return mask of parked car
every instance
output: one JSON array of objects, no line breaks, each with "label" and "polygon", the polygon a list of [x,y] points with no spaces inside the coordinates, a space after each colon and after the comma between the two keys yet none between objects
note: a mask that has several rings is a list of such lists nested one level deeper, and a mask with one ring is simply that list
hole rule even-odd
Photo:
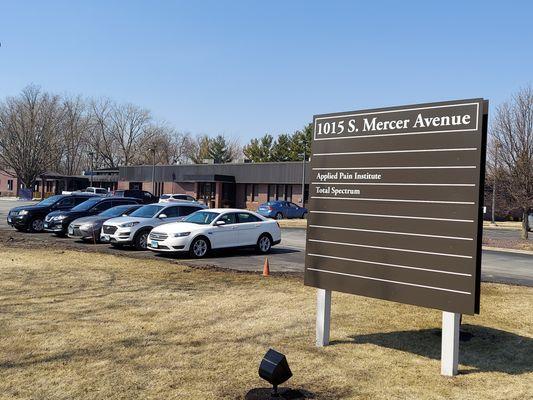
[{"label": "parked car", "polygon": [[112,207],[120,205],[127,205],[138,204],[140,200],[133,198],[101,197],[96,195],[96,197],[89,199],[73,208],[70,210],[59,210],[49,213],[46,217],[44,223],[44,230],[59,235],[65,235],[71,222],[79,218],[98,214]]},{"label": "parked car", "polygon": [[254,212],[238,209],[221,208],[199,211],[190,215],[181,222],[167,224],[154,228],[151,232],[148,239],[148,249],[157,252],[177,252],[188,251],[191,257],[198,258],[206,256],[210,250],[215,249],[234,247],[254,247],[261,253],[268,253],[273,245],[281,243],[281,230],[277,222],[266,218]]},{"label": "parked car", "polygon": [[96,241],[100,241],[101,228],[104,222],[112,218],[129,215],[143,205],[141,204],[129,204],[127,205],[117,205],[96,215],[79,218],[70,223],[67,233],[69,237],[80,239],[91,239]]},{"label": "parked car", "polygon": [[271,201],[264,203],[259,206],[257,212],[261,215],[268,218],[282,219],[285,218],[306,218],[308,211],[306,208],[297,205],[291,202],[287,201]]},{"label": "parked car", "polygon": [[53,211],[59,210],[63,211],[67,211],[91,198],[95,197],[93,194],[81,192],[67,195],[55,195],[42,200],[36,204],[16,207],[11,209],[8,214],[7,219],[8,224],[20,231],[41,232],[44,230],[44,222],[46,215]]},{"label": "parked car", "polygon": [[85,192],[92,193],[100,195],[106,195],[108,194],[108,190],[104,188],[92,187],[87,187],[85,190]]},{"label": "parked car", "polygon": [[104,242],[110,242],[113,246],[118,247],[124,245],[131,245],[140,250],[146,249],[147,245],[147,238],[149,233],[153,228],[162,224],[179,221],[190,214],[197,211],[205,208],[205,206],[197,203],[185,202],[180,203],[154,204],[144,205],[126,217],[122,217],[114,218],[104,222],[100,238]]},{"label": "parked car", "polygon": [[163,203],[181,201],[186,201],[197,202],[197,199],[192,196],[185,194],[164,194],[159,197],[159,203]]},{"label": "parked car", "polygon": [[116,190],[109,195],[116,197],[123,197],[136,198],[141,200],[143,204],[150,204],[158,202],[159,198],[151,193],[143,190],[133,190],[127,189],[129,190]]}]

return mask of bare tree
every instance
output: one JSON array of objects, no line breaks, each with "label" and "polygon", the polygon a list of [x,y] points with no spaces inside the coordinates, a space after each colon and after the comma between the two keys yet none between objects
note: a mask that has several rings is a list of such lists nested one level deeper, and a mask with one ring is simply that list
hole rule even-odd
[{"label": "bare tree", "polygon": [[528,87],[521,90],[512,97],[511,101],[504,103],[497,108],[492,130],[493,139],[499,143],[499,158],[502,167],[497,172],[501,177],[502,185],[512,203],[522,211],[522,238],[528,239],[528,212],[533,203],[533,87]]},{"label": "bare tree", "polygon": [[89,124],[90,136],[88,142],[90,151],[94,154],[94,164],[100,167],[117,168],[120,164],[120,158],[117,145],[111,133],[112,126],[111,115],[113,107],[112,101],[106,98],[90,101],[90,126]]},{"label": "bare tree", "polygon": [[169,164],[175,164],[179,162],[183,162],[187,159],[185,154],[190,137],[190,134],[179,133],[167,125],[161,124],[153,124],[150,128],[150,137],[149,144],[140,150],[140,154],[138,160],[138,164],[152,164],[153,160],[153,153],[148,149],[155,149],[155,156],[156,164],[164,165]]},{"label": "bare tree", "polygon": [[57,164],[57,157],[59,153],[61,136],[59,132],[61,122],[63,115],[63,110],[59,96],[43,92],[37,86],[29,86],[24,88],[19,96],[7,98],[4,103],[0,105],[0,168],[9,173],[15,173],[26,187],[32,187],[36,179],[53,165]]},{"label": "bare tree", "polygon": [[67,98],[63,100],[63,117],[60,123],[60,130],[62,142],[60,163],[57,170],[65,174],[71,175],[80,173],[83,167],[87,165],[87,150],[89,143],[89,133],[90,119],[87,110],[86,102],[79,96],[74,98]]},{"label": "bare tree", "polygon": [[121,165],[127,166],[136,164],[138,160],[139,150],[149,145],[155,131],[151,127],[152,119],[150,112],[132,104],[125,104],[123,105],[115,105],[112,110],[110,117],[112,124],[110,132],[112,139],[116,144],[120,153]]},{"label": "bare tree", "polygon": [[205,135],[198,135],[194,137],[190,137],[188,141],[185,144],[185,155],[191,162],[195,164],[199,164],[203,163],[203,160],[210,158],[209,151],[209,144],[210,140],[209,136]]}]

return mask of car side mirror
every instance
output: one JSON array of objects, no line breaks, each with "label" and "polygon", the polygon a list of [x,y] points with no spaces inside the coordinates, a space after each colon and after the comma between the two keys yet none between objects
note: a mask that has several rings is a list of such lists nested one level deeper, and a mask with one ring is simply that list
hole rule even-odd
[{"label": "car side mirror", "polygon": [[215,224],[217,226],[221,226],[226,224],[226,222],[222,220],[218,220],[220,221],[216,221]]},{"label": "car side mirror", "polygon": [[163,219],[167,218],[167,215],[165,214],[160,214],[158,217],[158,218]]}]

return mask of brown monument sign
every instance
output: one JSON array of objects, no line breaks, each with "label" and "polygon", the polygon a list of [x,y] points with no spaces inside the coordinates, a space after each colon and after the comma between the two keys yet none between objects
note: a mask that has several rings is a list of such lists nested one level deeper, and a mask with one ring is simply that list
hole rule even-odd
[{"label": "brown monument sign", "polygon": [[471,314],[479,312],[479,295],[481,256],[482,204],[488,102],[482,99],[456,101],[322,115],[315,116],[310,171],[311,180],[306,252],[305,285],[428,307],[450,312]]}]

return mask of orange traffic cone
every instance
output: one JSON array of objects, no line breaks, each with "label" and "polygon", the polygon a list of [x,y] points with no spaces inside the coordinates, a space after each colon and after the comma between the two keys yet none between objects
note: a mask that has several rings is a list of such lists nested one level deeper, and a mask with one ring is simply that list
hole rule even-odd
[{"label": "orange traffic cone", "polygon": [[265,259],[263,271],[263,276],[269,276],[270,274],[269,268],[269,264],[268,257],[266,258]]}]

